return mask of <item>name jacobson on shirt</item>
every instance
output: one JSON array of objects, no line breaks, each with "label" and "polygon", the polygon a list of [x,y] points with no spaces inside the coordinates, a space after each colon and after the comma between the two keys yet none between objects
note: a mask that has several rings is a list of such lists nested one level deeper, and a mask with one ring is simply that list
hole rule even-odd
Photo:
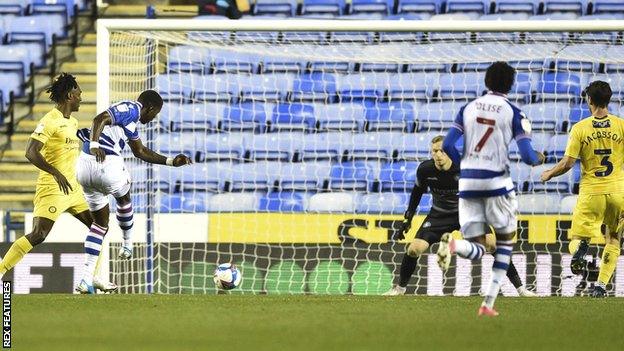
[{"label": "name jacobson on shirt", "polygon": [[593,141],[601,139],[610,139],[617,143],[622,143],[624,139],[620,136],[610,131],[606,131],[602,130],[604,131],[596,131],[586,136],[584,140],[581,140],[581,145],[583,146],[587,146]]}]

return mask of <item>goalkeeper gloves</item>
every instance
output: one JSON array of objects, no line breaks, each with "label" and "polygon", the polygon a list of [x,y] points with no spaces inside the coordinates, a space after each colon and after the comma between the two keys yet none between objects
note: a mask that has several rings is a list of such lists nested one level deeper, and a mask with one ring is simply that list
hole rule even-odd
[{"label": "goalkeeper gloves", "polygon": [[410,230],[411,226],[411,218],[405,217],[400,225],[396,234],[395,233],[395,238],[396,240],[400,240],[405,239],[405,233],[406,233]]}]

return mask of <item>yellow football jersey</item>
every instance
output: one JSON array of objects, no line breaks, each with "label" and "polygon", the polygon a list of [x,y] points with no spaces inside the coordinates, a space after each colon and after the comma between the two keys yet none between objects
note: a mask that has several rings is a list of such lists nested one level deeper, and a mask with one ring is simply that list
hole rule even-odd
[{"label": "yellow football jersey", "polygon": [[609,114],[599,118],[593,116],[582,120],[573,126],[571,130],[565,155],[578,159],[581,163],[581,171],[580,194],[607,194],[624,192],[624,173],[623,169],[624,159],[624,120],[614,115]]},{"label": "yellow football jersey", "polygon": [[[58,109],[54,108],[43,117],[35,130],[31,135],[32,138],[41,142],[44,144],[41,152],[46,161],[63,174],[70,183],[75,192],[79,187],[76,179],[75,170],[76,161],[79,154],[80,142],[76,135],[78,123],[74,117],[66,118],[63,115]],[[46,172],[40,171],[36,186],[46,186],[50,185],[58,188],[57,184],[52,175]]]}]

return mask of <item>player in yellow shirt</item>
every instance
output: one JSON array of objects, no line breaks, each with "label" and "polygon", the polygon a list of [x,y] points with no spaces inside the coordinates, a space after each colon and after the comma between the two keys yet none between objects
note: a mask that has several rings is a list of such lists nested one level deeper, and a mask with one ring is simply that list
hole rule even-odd
[{"label": "player in yellow shirt", "polygon": [[[93,222],[81,188],[76,179],[75,170],[76,161],[80,150],[80,141],[77,136],[78,121],[70,114],[79,110],[81,99],[81,90],[73,76],[63,72],[53,83],[47,91],[56,106],[42,118],[39,124],[31,135],[27,145],[26,158],[40,170],[34,199],[33,228],[32,232],[16,240],[5,255],[0,263],[0,278],[9,270],[15,266],[33,247],[43,242],[61,213],[67,211],[89,228]],[[112,290],[111,285],[107,287],[100,285],[101,290]]]},{"label": "player in yellow shirt", "polygon": [[593,297],[606,297],[606,287],[615,269],[620,251],[620,236],[617,229],[620,216],[624,211],[624,120],[609,113],[607,107],[613,92],[608,83],[601,81],[594,81],[585,89],[586,97],[592,115],[574,125],[571,130],[564,158],[551,169],[544,172],[541,176],[541,181],[547,181],[570,170],[579,158],[582,171],[578,201],[573,212],[572,225],[570,232],[570,252],[573,256],[571,264],[572,273],[578,274],[582,272],[586,263],[584,259],[591,238],[601,235],[601,226],[603,222],[607,227],[606,240],[597,285],[592,293]]}]

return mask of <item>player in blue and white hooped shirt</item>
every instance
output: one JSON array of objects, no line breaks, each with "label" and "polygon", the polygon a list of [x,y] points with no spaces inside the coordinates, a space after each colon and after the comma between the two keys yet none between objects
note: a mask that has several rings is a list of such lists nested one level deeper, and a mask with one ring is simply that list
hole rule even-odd
[{"label": "player in blue and white hooped shirt", "polygon": [[[512,140],[516,140],[523,162],[532,165],[538,165],[544,162],[544,155],[534,150],[530,142],[531,123],[520,110],[507,99],[506,95],[511,89],[514,82],[515,69],[504,62],[496,62],[487,69],[485,80],[486,86],[490,91],[461,108],[443,143],[443,149],[453,161],[460,164],[459,197],[459,218],[464,240],[455,240],[449,235],[443,236],[438,252],[438,262],[443,270],[447,270],[453,254],[473,260],[481,259],[485,251],[485,235],[488,231],[487,226],[493,227],[496,237],[496,248],[489,288],[485,293],[485,298],[478,312],[479,315],[494,316],[498,315],[493,306],[508,268],[513,247],[513,242],[517,228],[517,204],[514,188],[509,169],[508,147]],[[463,134],[463,156],[454,146]]]},{"label": "player in blue and white hooped shirt", "polygon": [[143,145],[138,133],[138,123],[146,124],[152,121],[161,110],[163,103],[161,96],[153,90],[143,91],[136,101],[122,101],[114,104],[94,118],[91,130],[85,129],[78,130],[78,136],[84,143],[77,165],[77,179],[83,189],[94,222],[85,240],[85,254],[86,260],[83,278],[76,290],[82,293],[93,293],[93,278],[97,261],[104,237],[108,230],[109,210],[108,196],[112,195],[116,200],[116,213],[118,222],[123,234],[124,242],[119,254],[120,258],[130,259],[132,252],[131,232],[133,225],[133,212],[130,194],[131,181],[129,173],[125,166],[122,151],[127,143],[130,147],[134,156],[149,163],[178,167],[192,163],[188,157],[181,154],[172,158],[161,155],[149,149]]}]

